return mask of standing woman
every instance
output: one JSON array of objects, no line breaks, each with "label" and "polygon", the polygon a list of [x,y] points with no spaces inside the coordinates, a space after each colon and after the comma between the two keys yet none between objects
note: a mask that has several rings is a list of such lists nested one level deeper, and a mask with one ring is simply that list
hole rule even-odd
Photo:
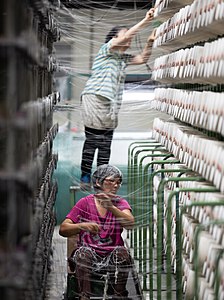
[{"label": "standing woman", "polygon": [[111,146],[114,130],[118,124],[118,114],[121,104],[125,78],[125,68],[129,65],[134,65],[143,64],[147,62],[150,56],[152,47],[155,37],[155,29],[150,35],[142,52],[135,56],[124,53],[130,46],[133,38],[139,31],[147,26],[153,18],[154,12],[154,7],[147,12],[145,17],[138,23],[129,29],[122,26],[116,26],[106,35],[105,43],[101,47],[94,61],[92,69],[92,73],[81,95],[81,100],[82,116],[85,128],[85,140],[82,151],[81,174],[81,183],[80,185],[83,190],[89,190],[91,187],[90,182],[92,166],[96,149],[98,149],[97,166],[104,164],[108,164],[110,158]]}]

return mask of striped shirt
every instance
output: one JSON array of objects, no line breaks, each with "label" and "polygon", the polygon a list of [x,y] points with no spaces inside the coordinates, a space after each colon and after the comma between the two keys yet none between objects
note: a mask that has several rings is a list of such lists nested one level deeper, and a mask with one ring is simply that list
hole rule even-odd
[{"label": "striped shirt", "polygon": [[95,59],[93,64],[91,77],[89,78],[83,91],[81,95],[88,94],[93,94],[102,96],[114,102],[119,106],[121,102],[124,87],[125,77],[125,69],[132,56],[127,54],[121,54],[117,52],[111,52],[110,48],[112,41],[111,39],[108,43],[102,45]]}]

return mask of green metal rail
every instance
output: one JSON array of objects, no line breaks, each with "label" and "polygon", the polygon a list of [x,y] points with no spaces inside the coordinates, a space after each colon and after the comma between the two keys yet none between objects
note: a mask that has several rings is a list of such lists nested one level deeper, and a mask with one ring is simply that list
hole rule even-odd
[{"label": "green metal rail", "polygon": [[[143,187],[142,174],[142,166],[140,165],[141,167],[139,171],[138,173],[137,171],[134,187],[134,191],[138,191],[139,195],[140,203],[141,205],[135,210],[137,217],[140,216],[141,216],[141,222],[137,224],[141,226],[142,226],[147,222],[146,217],[148,212],[146,211],[145,210],[145,199],[147,202],[147,198],[144,199],[141,192]],[[164,159],[164,161],[171,156],[168,152],[168,154],[161,154],[157,153],[159,154],[147,154],[146,156],[149,158],[156,158],[163,157]],[[142,232],[141,227],[139,231],[138,230],[139,236],[139,243],[138,247],[140,254],[142,250]],[[133,232],[134,240],[135,242],[137,239],[137,232],[138,228],[136,226]],[[139,259],[139,262],[142,262],[142,260],[137,254],[137,248],[136,246],[134,253],[135,259]],[[153,161],[155,165],[155,163],[158,161]],[[151,166],[153,165],[152,163]]]},{"label": "green metal rail", "polygon": [[218,294],[219,286],[218,282],[220,282],[220,275],[218,273],[218,267],[220,259],[221,259],[224,254],[224,249],[222,249],[219,254],[216,261],[215,276],[216,280],[215,285],[215,300],[218,300]]},{"label": "green metal rail", "polygon": [[[163,206],[164,202],[163,198],[163,194],[165,186],[166,185],[170,182],[174,182],[179,184],[179,182],[200,181],[204,181],[206,180],[202,177],[196,176],[198,177],[188,177],[182,178],[178,176],[179,177],[165,178],[160,182],[158,189],[158,199],[157,203],[158,213],[159,218],[158,225],[157,251],[157,270],[161,270],[160,263],[162,267],[163,266],[163,262],[162,257],[163,250],[162,246],[163,242],[161,238],[162,237],[163,239],[163,231],[162,233],[163,227]],[[167,299],[172,299],[171,286],[171,275],[172,277],[171,270],[171,215],[169,209],[171,209],[169,206],[169,201],[167,209],[168,210],[167,219],[167,243],[166,260],[167,284],[166,289],[167,287]],[[158,272],[157,273],[157,286],[161,287],[161,276],[160,271]],[[179,200],[178,198],[177,201]],[[177,214],[178,216],[178,211]],[[178,228],[177,231],[178,233]]]},{"label": "green metal rail", "polygon": [[[198,243],[199,235],[202,230],[207,228],[208,227],[212,225],[224,225],[224,220],[213,220],[215,221],[211,221],[205,224],[199,224],[196,228],[194,237],[195,249],[194,253],[193,258],[195,269],[194,290],[195,292],[195,300],[198,300],[198,263]],[[216,300],[219,300],[217,297]]]},{"label": "green metal rail", "polygon": [[[162,252],[163,254],[163,220],[162,213],[163,215],[164,192],[164,188],[166,183],[168,183],[168,178],[164,178],[161,182],[158,188],[157,207],[157,214],[158,220],[157,227],[157,296],[161,297],[161,274],[162,276],[161,270],[163,267]],[[179,173],[179,176],[185,173],[187,173],[192,170],[184,168],[178,168],[176,169],[165,169],[157,170],[151,174],[149,178],[150,194],[149,199],[151,199],[150,203],[151,205],[150,209],[152,210],[152,215],[151,213],[152,218],[149,218],[149,234],[150,238],[149,255],[149,270],[150,292],[150,299],[153,299],[154,295],[153,294],[153,250],[154,245],[153,236],[154,229],[153,220],[153,193],[154,195],[153,188],[153,180],[155,176],[159,174],[172,173]],[[174,164],[179,164],[179,161],[173,161]],[[164,166],[164,162],[160,165]],[[178,176],[177,179],[181,180]],[[159,258],[159,264],[158,262]]]},{"label": "green metal rail", "polygon": [[[154,153],[154,151],[160,151],[165,149],[159,144],[152,143],[150,146],[142,149],[137,150],[135,153],[131,153],[130,168],[129,167],[130,172],[128,175],[128,185],[130,188],[130,192],[135,191],[136,189],[136,185],[135,183],[138,176],[138,156],[144,152],[149,152]],[[141,146],[137,146],[132,150],[135,150],[140,147],[143,147]],[[129,193],[129,190],[128,191]]]},{"label": "green metal rail", "polygon": [[[142,144],[142,142],[138,143],[138,142],[131,143],[128,149],[128,194],[130,203],[133,207],[133,211],[134,215],[138,217],[139,211],[138,212],[138,207],[135,202],[136,202],[134,198],[136,194],[139,189],[138,182],[138,176],[139,176],[137,164],[138,160],[138,155],[142,153],[143,152],[149,152],[153,153],[155,151],[165,150],[163,146],[160,150],[160,144],[153,141],[149,141]],[[131,248],[133,248],[135,253],[134,254],[135,260],[137,257],[137,247],[133,244],[135,240],[134,238],[131,238]],[[142,148],[143,147],[145,148],[138,150],[138,148]],[[133,232],[133,236],[137,234]],[[133,152],[136,151],[136,153]]]},{"label": "green metal rail", "polygon": [[[182,231],[182,220],[183,216],[187,209],[194,207],[201,207],[208,206],[212,207],[219,206],[224,206],[224,197],[223,200],[219,199],[219,201],[215,200],[206,201],[198,202],[194,202],[190,204],[182,206],[180,210],[180,234]],[[218,278],[219,280],[218,271],[218,264],[220,259],[224,252],[224,249],[222,249],[222,251],[221,249],[218,257],[217,257],[215,273],[215,278],[217,278],[217,282],[215,288],[215,299],[218,300]],[[195,293],[195,297],[197,298],[196,293],[197,295],[198,287],[198,275],[196,270],[195,277],[195,281],[194,279],[195,285],[195,290],[194,288]],[[194,251],[194,261],[195,271],[196,269],[198,270],[197,265],[198,258],[197,251],[197,249],[195,253]],[[206,226],[204,225],[208,226],[208,223],[204,224],[198,224],[199,227],[201,225]],[[182,239],[181,242],[181,246],[179,249],[181,253],[182,247]],[[181,259],[181,264],[180,268],[182,268],[182,261]],[[199,237],[197,236],[196,238],[196,232],[195,234],[195,239]],[[212,225],[214,225],[214,221],[212,221]],[[217,225],[216,222],[215,225]]]},{"label": "green metal rail", "polygon": [[154,140],[148,140],[150,141],[146,141],[140,142],[142,141],[136,142],[134,142],[129,145],[128,150],[128,194],[130,195],[131,190],[132,186],[132,176],[134,173],[133,167],[134,165],[133,158],[134,160],[134,151],[140,147],[144,147],[148,145],[148,146],[153,147],[161,146],[162,145]]},{"label": "green metal rail", "polygon": [[[150,299],[153,299],[153,249],[154,245],[153,232],[154,232],[153,217],[154,192],[153,191],[153,178],[160,173],[162,174],[172,172],[185,172],[189,169],[164,169],[164,165],[179,164],[179,160],[165,161],[167,160],[160,160],[158,161],[154,161],[147,164],[144,168],[143,176],[144,180],[144,186],[147,187],[148,185],[148,189],[145,189],[144,198],[146,201],[145,209],[148,211],[148,220],[143,227],[143,241],[147,239],[147,231],[149,234],[149,245],[148,249],[149,267],[149,285]],[[146,243],[144,248],[143,246],[143,254],[142,259],[145,263],[143,266],[143,290],[147,290],[147,279],[146,275],[147,271],[146,265],[147,257],[147,246]],[[151,172],[148,172],[148,169],[153,167],[156,163],[156,165],[161,165],[163,169],[158,170],[154,171],[151,168]],[[149,191],[149,194],[146,192]]]},{"label": "green metal rail", "polygon": [[[132,231],[131,240],[131,246],[134,251],[134,259],[138,260],[139,272],[142,273],[142,285],[143,291],[149,291],[149,300],[154,299],[153,286],[153,260],[154,256],[153,249],[155,245],[154,238],[154,224],[153,219],[154,193],[153,184],[155,176],[160,176],[161,180],[158,187],[157,196],[157,241],[156,245],[157,261],[157,299],[161,300],[162,296],[162,278],[164,265],[163,256],[164,251],[163,247],[164,223],[164,190],[166,185],[170,182],[176,182],[176,187],[169,195],[167,203],[167,238],[166,261],[166,300],[172,300],[172,279],[171,254],[171,243],[172,213],[171,206],[174,196],[176,204],[176,300],[183,299],[182,286],[182,241],[181,237],[182,231],[182,217],[184,209],[195,206],[206,206],[224,205],[222,202],[195,202],[190,205],[184,205],[184,208],[179,209],[179,194],[183,192],[210,193],[219,192],[219,190],[213,186],[198,188],[179,188],[179,182],[198,181],[198,182],[205,181],[205,179],[188,168],[182,165],[180,161],[174,158],[168,161],[174,155],[164,149],[165,148],[154,140],[145,142],[134,142],[129,146],[128,155],[128,193],[134,208],[134,215],[137,216],[137,227]],[[178,167],[165,169],[165,165],[180,165],[179,169]],[[164,177],[170,173],[180,173],[175,177]],[[216,278],[215,294],[218,295],[218,279]],[[154,165],[160,165],[161,169],[154,171]],[[134,200],[134,195],[142,205],[137,205],[136,200]],[[149,289],[147,286],[147,277],[149,273]],[[144,163],[147,158],[153,160],[148,163]],[[182,175],[189,173],[188,177],[181,177]],[[198,287],[198,283],[196,278],[197,272],[196,271],[195,280]],[[147,272],[147,260],[149,265],[149,269]],[[195,299],[198,299],[195,292]]]},{"label": "green metal rail", "polygon": [[[218,188],[213,187],[209,187],[211,188],[178,188],[170,193],[167,203],[167,234],[169,237],[167,236],[167,240],[171,241],[171,225],[170,227],[171,221],[171,203],[174,197],[176,197],[176,214],[177,212],[176,219],[176,272],[176,299],[182,299],[183,295],[182,294],[182,285],[181,281],[182,281],[181,269],[182,265],[181,250],[182,250],[181,245],[181,235],[180,228],[179,207],[179,199],[177,196],[182,192],[195,192],[200,193],[204,192],[209,193],[219,192]],[[167,258],[170,254],[170,244],[171,243],[167,242]],[[169,284],[169,279],[167,279],[167,280]],[[167,298],[170,299],[172,298]]]}]

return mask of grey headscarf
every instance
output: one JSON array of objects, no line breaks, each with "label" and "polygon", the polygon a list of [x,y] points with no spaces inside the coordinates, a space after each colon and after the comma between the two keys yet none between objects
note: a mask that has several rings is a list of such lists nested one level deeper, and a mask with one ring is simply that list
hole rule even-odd
[{"label": "grey headscarf", "polygon": [[93,186],[95,191],[98,190],[100,190],[100,187],[96,184],[97,182],[100,186],[102,185],[104,180],[108,177],[113,178],[119,178],[122,182],[122,174],[120,170],[116,167],[108,164],[104,164],[104,165],[99,166],[95,172],[93,173],[92,178]]}]

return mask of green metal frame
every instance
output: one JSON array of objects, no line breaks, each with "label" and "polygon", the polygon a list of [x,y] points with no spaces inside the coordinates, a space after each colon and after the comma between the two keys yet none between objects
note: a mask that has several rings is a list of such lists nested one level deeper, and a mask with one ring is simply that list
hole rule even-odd
[{"label": "green metal frame", "polygon": [[[144,226],[146,220],[147,212],[145,214],[144,209],[144,199],[142,196],[142,194],[140,194],[139,197],[139,199],[141,199],[140,203],[141,203],[140,209],[135,209],[135,215],[139,216],[143,216],[145,217],[141,218],[141,223],[137,224],[143,226]],[[139,166],[139,172],[136,172],[136,178],[134,186],[134,191],[142,191],[143,186],[142,177],[142,166]],[[139,243],[138,247],[135,247],[134,254],[135,259],[137,259],[139,258],[139,264],[142,260],[141,257],[138,257],[137,253],[137,249],[139,249],[139,253],[141,253],[142,249],[142,232],[143,231],[139,230]],[[159,154],[147,154],[146,157],[151,158],[165,157],[164,158],[163,162],[164,161],[168,158],[172,156],[171,155],[170,153],[163,154],[157,153]],[[136,240],[137,240],[136,232],[137,228],[137,226],[133,231],[134,242]],[[139,183],[139,187],[136,185]],[[141,266],[139,266],[139,267],[141,271]],[[152,161],[155,162],[157,161]]]},{"label": "green metal frame", "polygon": [[[163,221],[162,217],[163,212],[164,196],[164,190],[165,186],[168,182],[193,181],[206,181],[201,175],[182,178],[179,176],[193,171],[186,166],[173,169],[164,169],[164,164],[182,164],[176,159],[165,161],[174,155],[169,152],[159,143],[154,140],[145,142],[135,142],[130,145],[128,151],[128,191],[129,195],[133,196],[133,190],[137,192],[141,201],[141,207],[136,210],[137,214],[141,213],[142,218],[140,230],[136,227],[133,231],[131,242],[131,247],[134,248],[134,258],[139,260],[139,271],[143,273],[143,290],[147,292],[147,264],[147,254],[149,258],[149,271],[150,293],[150,299],[153,299],[153,248],[154,244],[153,235],[153,200],[154,196],[153,185],[153,180],[155,176],[161,174],[162,178],[158,188],[157,207],[158,224],[157,241],[157,300],[161,299],[161,280],[163,261]],[[182,260],[181,256],[182,242],[181,238],[182,214],[179,217],[179,193],[182,192],[220,192],[217,188],[213,187],[205,188],[178,188],[170,193],[167,204],[167,236],[166,269],[167,273],[166,277],[167,295],[168,300],[172,299],[171,264],[171,203],[174,196],[176,196],[176,248],[176,259],[177,263],[176,274],[176,299],[182,299],[182,278],[181,274],[182,266]],[[216,202],[194,202],[191,206],[198,205],[205,206],[206,204],[211,206],[220,205],[224,205],[224,203]],[[164,157],[164,160],[154,160],[144,166],[143,161],[147,158],[155,158]],[[164,173],[180,173],[178,177],[166,178],[163,177]],[[147,245],[143,243],[147,238],[148,227],[149,229],[149,247],[147,252]],[[162,166],[162,169],[154,171],[152,167],[156,164]],[[139,160],[138,156],[143,152],[151,152],[151,154],[147,154]],[[139,236],[139,244],[136,248],[136,246]],[[216,295],[218,295],[218,286],[216,289]],[[153,153],[158,150],[160,153]],[[148,145],[147,149],[144,145]],[[148,168],[151,168],[150,173]],[[189,207],[185,205],[184,207]]]},{"label": "green metal frame", "polygon": [[[150,147],[154,147],[151,150],[152,151],[153,151],[155,147],[159,147],[161,145],[153,139],[149,140],[137,141],[131,143],[128,148],[128,173],[127,188],[127,192],[130,204],[133,206],[133,214],[135,214],[134,197],[132,191],[133,184],[132,184],[135,173],[134,168],[134,151],[138,149],[140,146],[140,148],[144,147],[148,145],[148,152],[149,150],[150,152]],[[132,237],[130,240],[131,245],[129,246],[132,248],[134,248],[133,241]],[[130,233],[129,230],[127,234],[129,238]]]},{"label": "green metal frame", "polygon": [[[164,169],[164,165],[167,164],[179,164],[180,162],[179,160],[175,160],[169,161],[163,160],[161,161],[154,161],[150,163],[147,164],[144,168],[144,178],[145,182],[144,186],[149,186],[149,189],[146,189],[145,190],[145,194],[144,196],[148,203],[148,207],[146,204],[147,211],[149,212],[148,217],[148,224],[146,223],[145,222],[146,226],[143,226],[143,241],[147,239],[147,227],[149,227],[149,246],[148,250],[149,264],[149,272],[150,294],[150,299],[153,299],[153,248],[154,244],[153,235],[154,228],[153,223],[153,200],[154,196],[153,187],[153,181],[154,177],[160,173],[162,174],[172,172],[178,172],[182,173],[190,170],[185,168],[183,169]],[[145,262],[143,269],[143,290],[147,290],[147,280],[146,275],[145,275],[147,271]],[[153,172],[153,170],[152,169],[148,178],[148,168],[153,166],[155,164],[162,165],[163,169],[157,170]],[[147,258],[147,244],[143,249],[143,261],[145,261],[146,262]],[[148,190],[151,192],[148,196],[147,192]]]},{"label": "green metal frame", "polygon": [[[138,170],[137,165],[138,159],[138,155],[143,152],[151,152],[163,150],[164,152],[164,147],[160,149],[160,144],[156,142],[156,144],[154,140],[153,141],[149,141],[142,144],[142,142],[135,142],[131,144],[130,145],[128,151],[128,192],[130,204],[133,206],[133,214],[137,216],[138,212],[135,207],[133,189],[134,191],[138,190],[137,184],[138,180]],[[137,249],[133,244],[134,240],[135,239],[131,238],[131,248],[133,248],[135,253],[134,256],[136,260],[137,257],[136,253]],[[146,143],[149,147],[138,150],[134,155],[134,150],[136,150],[140,147],[145,147]],[[133,149],[130,148],[134,145]]]},{"label": "green metal frame", "polygon": [[[224,220],[213,220],[215,221],[211,221],[205,224],[199,224],[196,228],[194,237],[195,249],[194,253],[193,258],[195,269],[195,280],[194,282],[195,298],[193,299],[198,300],[198,241],[200,232],[207,227],[208,227],[212,225],[224,225]],[[219,300],[217,297],[216,300]]]},{"label": "green metal frame", "polygon": [[[179,184],[179,182],[199,181],[205,181],[204,177],[199,176],[191,177],[187,177],[181,178],[181,173],[180,176],[176,177],[168,178],[164,178],[160,183],[158,189],[158,202],[157,207],[158,209],[157,214],[163,216],[163,203],[164,205],[163,197],[159,198],[164,192],[165,185],[166,185],[170,182],[174,182]],[[172,299],[171,286],[171,217],[169,213],[167,215],[167,241],[166,262],[166,266],[167,278],[166,282],[167,288],[167,299]],[[162,219],[163,221],[163,217],[159,218],[158,227],[157,250],[157,270],[159,270],[161,270],[160,264],[163,265],[162,255],[163,251],[162,245],[163,243],[163,224]],[[160,271],[159,272],[157,271],[157,288],[162,286],[161,285],[161,276]],[[168,205],[167,209],[169,212],[169,204],[166,205]],[[185,174],[189,171],[183,173],[185,173]],[[177,230],[178,232],[178,227]]]},{"label": "green metal frame", "polygon": [[[160,148],[161,144],[152,142],[146,144],[150,146],[155,146],[151,149],[150,147],[139,150],[133,155],[134,151],[139,147],[143,147],[146,145],[139,145],[139,143],[132,143],[129,147],[129,166],[128,171],[129,169],[128,182],[130,187],[129,190],[129,195],[131,190],[130,188],[134,186],[134,191],[139,190],[137,185],[140,181],[141,186],[139,187],[142,188],[142,170],[143,160],[147,157],[154,157],[158,158],[159,157],[164,157],[166,160],[174,155],[166,151],[164,147]],[[151,211],[146,209],[146,213],[144,213],[143,200],[142,201],[141,213],[145,216],[141,223],[142,225],[139,231],[136,227],[132,232],[131,246],[134,250],[134,258],[139,260],[139,270],[143,272],[143,290],[146,290],[147,286],[146,281],[146,264],[142,265],[144,260],[145,262],[147,258],[147,248],[142,246],[143,242],[147,237],[147,223],[145,220],[147,216],[147,212]],[[148,169],[151,165],[151,173],[153,170],[153,165],[156,164],[162,164],[162,165],[166,164],[180,163],[179,160],[166,161],[164,160],[160,161],[156,160],[149,163],[144,169],[144,173],[143,178],[145,179],[148,172]],[[138,167],[138,155],[143,152],[148,152],[151,151],[163,151],[166,153],[148,154],[141,158],[139,164],[139,170]],[[137,248],[134,243],[138,241],[138,232],[139,234],[139,244]],[[148,180],[144,180],[144,186],[148,186]],[[130,150],[132,145],[135,145],[132,150]],[[153,224],[153,220],[150,220],[149,223]],[[134,185],[131,184],[134,178]],[[151,234],[151,240],[153,238],[153,234]],[[138,249],[139,251],[139,257],[138,254]],[[147,199],[147,196],[144,198]],[[147,205],[144,207],[147,208]],[[186,169],[183,170],[186,171]]]},{"label": "green metal frame", "polygon": [[[181,259],[181,248],[180,250],[181,240],[180,224],[179,215],[179,199],[180,198],[176,197],[176,214],[177,212],[176,219],[176,266],[177,264],[176,271],[176,283],[177,281],[176,288],[176,299],[181,299],[182,297],[182,286],[181,282],[182,278],[181,273],[181,264],[182,266]],[[171,222],[170,223],[171,217],[171,201],[173,200],[174,196],[179,196],[180,191],[181,192],[196,192],[200,193],[205,192],[210,193],[219,192],[218,188],[213,187],[209,187],[211,188],[178,188],[171,192],[168,198],[167,203],[167,226],[169,226]],[[167,227],[167,233],[170,234],[170,230],[171,231],[169,227]],[[159,298],[157,299],[161,299],[161,294],[159,294]],[[157,290],[157,295],[161,291]],[[170,236],[169,239],[171,239]]]},{"label": "green metal frame", "polygon": [[131,143],[128,148],[128,194],[130,194],[130,191],[129,186],[131,189],[132,184],[131,184],[133,169],[133,155],[135,150],[140,147],[143,147],[147,145],[154,147],[162,145],[154,140],[148,140],[150,141],[145,141],[141,142],[141,141]]},{"label": "green metal frame", "polygon": [[[129,164],[128,170],[131,172],[128,175],[128,187],[130,187],[130,189],[128,189],[128,194],[135,183],[135,179],[137,175],[137,170],[138,170],[137,166],[138,162],[138,155],[142,153],[143,152],[149,152],[160,151],[160,149],[164,150],[164,147],[160,148],[161,145],[156,143],[151,143],[148,148],[143,148],[138,150],[136,149],[144,146],[136,146],[131,153],[131,159],[129,162],[130,166]],[[134,150],[137,150],[135,153],[134,154]]]},{"label": "green metal frame", "polygon": [[215,276],[216,280],[217,279],[215,283],[215,299],[218,300],[218,294],[219,286],[218,282],[220,281],[220,275],[218,273],[218,268],[219,262],[222,257],[224,254],[224,249],[222,249],[219,254],[216,261]]},{"label": "green metal frame", "polygon": [[[180,210],[180,234],[182,231],[182,219],[184,214],[188,208],[191,208],[196,206],[199,207],[209,206],[213,207],[218,206],[224,206],[224,200],[223,198],[223,203],[221,199],[220,199],[218,200],[220,201],[214,200],[216,201],[210,200],[211,201],[194,202],[190,204],[182,206]],[[218,256],[216,264],[217,264],[215,272],[215,277],[218,281],[218,264],[219,260],[223,254],[224,253],[224,249],[222,250],[220,250],[219,256]],[[218,300],[218,284],[216,284],[215,289],[215,299]],[[195,292],[197,291],[198,287],[197,278],[195,281]],[[198,255],[195,256],[194,261],[196,260],[196,265],[197,263]],[[182,241],[181,239],[181,243],[180,252],[182,249]],[[182,267],[182,259],[181,261],[181,269]],[[197,274],[194,275],[198,278]],[[201,225],[199,224],[198,224],[199,227]],[[205,224],[200,224],[202,225],[204,225]],[[206,225],[207,227],[207,224]],[[196,267],[195,268],[196,270]]]},{"label": "green metal frame", "polygon": [[[150,238],[149,257],[149,272],[150,292],[150,299],[153,299],[153,248],[154,244],[153,235],[154,230],[153,221],[153,198],[154,193],[153,188],[153,180],[156,175],[160,174],[169,173],[179,173],[180,177],[183,173],[192,172],[191,169],[183,168],[175,169],[163,169],[157,170],[152,173],[149,178],[149,186],[150,194],[149,199],[151,199],[150,203],[151,205],[148,211],[152,210],[151,218],[149,217],[149,234]],[[161,271],[158,275],[158,271],[163,267],[162,255],[163,247],[162,248],[163,232],[163,219],[158,217],[157,230],[158,228],[157,235],[157,294],[160,289],[159,296],[161,293]],[[163,214],[163,203],[164,191],[165,184],[168,179],[164,178],[160,183],[158,188],[157,209],[157,216],[160,216],[160,210]],[[162,161],[161,165],[167,164],[180,164],[179,160],[174,161]],[[159,246],[158,250],[158,237],[161,237]],[[161,263],[158,263],[158,256]],[[143,284],[143,290],[145,286]],[[158,288],[159,285],[159,289]]]}]

